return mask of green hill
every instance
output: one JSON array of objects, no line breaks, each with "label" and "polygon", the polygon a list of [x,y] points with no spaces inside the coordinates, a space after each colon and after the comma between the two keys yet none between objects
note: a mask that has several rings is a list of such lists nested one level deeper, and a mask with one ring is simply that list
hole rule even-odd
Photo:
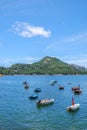
[{"label": "green hill", "polygon": [[48,57],[48,56],[44,58],[43,59],[36,63],[34,63],[32,64],[35,69],[35,73],[39,73],[39,72],[43,74],[80,74],[85,73],[85,68],[79,67],[77,69],[77,65],[76,68],[74,65],[70,65],[54,57],[55,58],[51,57]]},{"label": "green hill", "polygon": [[54,57],[51,57],[47,56],[45,57],[39,61],[31,64],[17,64],[10,66],[12,67],[6,68],[2,68],[1,66],[0,73],[3,74],[12,74],[10,75],[17,74],[28,74],[26,75],[31,74],[51,74],[49,75],[56,74],[87,74],[87,70],[85,68],[75,65],[71,65],[64,62]]}]

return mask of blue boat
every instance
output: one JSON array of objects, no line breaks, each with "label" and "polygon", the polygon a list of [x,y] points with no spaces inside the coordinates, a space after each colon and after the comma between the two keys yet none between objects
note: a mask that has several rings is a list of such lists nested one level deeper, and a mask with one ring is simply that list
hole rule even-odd
[{"label": "blue boat", "polygon": [[37,88],[33,91],[36,92],[41,92],[41,89],[39,88]]},{"label": "blue boat", "polygon": [[38,97],[38,96],[34,94],[35,95],[32,95],[28,98],[33,99],[37,99]]}]

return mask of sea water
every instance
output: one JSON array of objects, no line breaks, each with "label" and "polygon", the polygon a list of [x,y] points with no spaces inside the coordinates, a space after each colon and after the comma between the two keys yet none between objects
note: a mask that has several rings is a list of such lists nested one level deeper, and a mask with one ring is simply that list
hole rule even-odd
[{"label": "sea water", "polygon": [[[0,130],[87,130],[87,75],[37,75],[26,75],[28,76],[22,75],[17,75],[13,76],[4,76],[0,78]],[[46,98],[51,98],[55,99],[54,104],[42,107],[38,107],[35,102],[40,99],[44,99]],[[75,103],[79,103],[80,104],[80,108],[76,111],[74,112],[70,112],[66,110],[67,107],[71,105],[72,95],[74,98]],[[82,88],[82,93],[78,95],[74,94],[71,88],[80,85],[81,90]],[[38,99],[30,100],[29,97],[30,96],[34,94],[38,94]],[[29,86],[29,89],[25,89],[23,83],[26,80]],[[37,88],[41,88],[41,92],[40,93],[36,93],[33,91]],[[56,85],[50,85],[50,82],[55,80],[58,82],[54,84]],[[59,90],[59,85],[60,85],[64,86],[64,90]]]}]

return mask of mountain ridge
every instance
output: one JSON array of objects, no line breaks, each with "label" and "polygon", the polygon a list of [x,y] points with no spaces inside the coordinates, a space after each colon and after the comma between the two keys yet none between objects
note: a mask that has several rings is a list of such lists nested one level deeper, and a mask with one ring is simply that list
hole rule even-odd
[{"label": "mountain ridge", "polygon": [[59,59],[55,57],[45,56],[47,57],[42,58],[40,61],[32,63],[33,64],[22,64],[18,63],[20,64],[15,64],[8,68],[0,68],[0,73],[3,74],[7,74],[5,75],[12,74],[10,75],[19,74],[24,74],[26,75],[31,74],[29,75],[36,74],[47,74],[51,75],[56,74],[67,74],[65,75],[70,74],[87,74],[87,70],[83,67],[82,67],[75,65],[71,65],[62,61]]}]

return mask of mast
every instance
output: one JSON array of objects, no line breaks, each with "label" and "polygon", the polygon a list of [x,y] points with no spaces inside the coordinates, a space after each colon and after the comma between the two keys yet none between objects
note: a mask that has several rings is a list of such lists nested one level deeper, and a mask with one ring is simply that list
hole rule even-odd
[{"label": "mast", "polygon": [[74,98],[72,96],[72,105],[74,105]]}]

